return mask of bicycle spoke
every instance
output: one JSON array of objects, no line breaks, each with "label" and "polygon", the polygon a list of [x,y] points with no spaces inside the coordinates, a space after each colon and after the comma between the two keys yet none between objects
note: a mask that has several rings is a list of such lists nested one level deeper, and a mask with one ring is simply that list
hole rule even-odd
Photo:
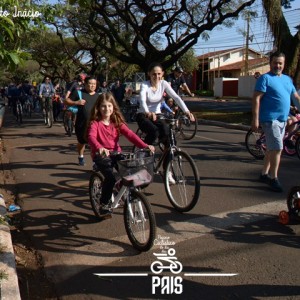
[{"label": "bicycle spoke", "polygon": [[89,196],[92,208],[96,217],[101,218],[100,212],[100,208],[101,204],[100,200],[102,192],[103,178],[103,176],[99,174],[94,173],[90,178],[89,185]]},{"label": "bicycle spoke", "polygon": [[[186,153],[179,151],[174,154],[174,158],[169,162],[166,169],[165,182],[166,191],[169,199],[172,205],[178,210],[182,212],[191,210],[196,204],[200,196],[200,182],[198,173],[195,165],[193,161],[190,156]],[[172,183],[168,178],[168,173],[171,173],[175,182]]]},{"label": "bicycle spoke", "polygon": [[263,159],[265,155],[266,146],[265,143],[265,137],[263,132],[261,129],[257,132],[254,132],[250,129],[247,133],[245,139],[246,148],[251,155],[257,159]]},{"label": "bicycle spoke", "polygon": [[129,238],[133,246],[137,249],[141,251],[147,251],[152,247],[155,236],[156,227],[155,222],[155,218],[150,205],[144,195],[138,192],[134,191],[131,194],[131,198],[126,204],[124,208],[124,217],[125,227]]}]

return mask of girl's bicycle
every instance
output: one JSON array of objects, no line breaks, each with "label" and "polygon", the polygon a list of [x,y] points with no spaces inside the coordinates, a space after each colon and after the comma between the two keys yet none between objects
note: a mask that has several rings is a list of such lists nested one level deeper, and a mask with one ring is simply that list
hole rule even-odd
[{"label": "girl's bicycle", "polygon": [[[123,207],[124,221],[125,227],[128,237],[134,248],[140,251],[148,251],[153,245],[156,234],[156,224],[155,217],[150,204],[146,197],[140,190],[143,186],[147,185],[152,181],[153,175],[153,156],[147,156],[148,152],[140,150],[136,152],[128,154],[117,154],[113,153],[110,155],[118,155],[118,171],[120,178],[116,182],[112,198],[107,208],[112,211],[119,207]],[[95,169],[90,176],[89,185],[89,195],[92,208],[97,218],[102,219],[100,213],[100,209],[102,205],[100,200],[102,191],[102,186],[104,178],[100,171]]]},{"label": "girl's bicycle", "polygon": [[[190,155],[176,146],[176,142],[175,129],[177,120],[171,117],[169,118],[162,114],[157,114],[157,118],[164,119],[169,125],[169,139],[170,143],[168,147],[162,147],[162,143],[158,142],[162,150],[162,154],[156,154],[156,158],[154,162],[154,173],[162,175],[166,193],[170,202],[175,209],[180,212],[187,212],[194,208],[200,197],[200,179],[198,170],[194,161]],[[141,136],[143,135],[139,128],[136,133]],[[158,171],[162,168],[162,171]]]},{"label": "girl's bicycle", "polygon": [[[257,159],[263,159],[265,155],[266,148],[266,144],[265,135],[261,127],[255,132],[250,128],[246,134],[245,139],[246,148],[251,155]],[[297,151],[296,143],[297,139],[300,135],[300,121],[296,121],[291,125],[297,125],[295,129],[291,133],[286,132],[283,139],[283,152],[287,155],[291,156],[295,155]],[[299,159],[300,157],[300,141],[299,143]]]}]

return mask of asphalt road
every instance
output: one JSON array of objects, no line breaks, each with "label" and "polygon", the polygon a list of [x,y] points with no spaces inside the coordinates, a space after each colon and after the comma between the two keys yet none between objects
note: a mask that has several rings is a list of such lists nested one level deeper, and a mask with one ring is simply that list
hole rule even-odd
[{"label": "asphalt road", "polygon": [[[298,173],[300,162],[296,157],[283,157],[280,174],[285,193],[280,194],[270,191],[267,186],[257,181],[262,162],[254,160],[245,150],[244,141],[245,131],[213,126],[202,125],[193,141],[179,141],[180,146],[190,153],[196,162],[201,176],[201,198],[197,206],[189,213],[180,214],[173,209],[168,201],[159,176],[145,191],[155,212],[158,230],[156,245],[146,253],[139,253],[132,248],[124,229],[122,211],[118,209],[110,220],[98,222],[93,215],[88,197],[88,183],[91,161],[87,152],[87,164],[84,168],[77,165],[76,138],[65,136],[61,123],[56,123],[52,129],[45,128],[40,118],[27,119],[20,128],[11,122],[6,125],[3,136],[18,186],[21,206],[25,216],[24,228],[33,241],[37,250],[42,256],[47,274],[54,282],[60,299],[241,299],[300,299],[299,254],[300,243],[299,234],[299,224],[284,226],[278,223],[278,212],[286,207],[285,201],[288,190],[299,183]],[[151,272],[150,265],[158,259],[155,253],[161,253],[162,249],[173,248],[176,252],[177,261],[184,267],[178,275],[167,270],[158,276]],[[121,145],[129,145],[123,139]],[[129,124],[134,129],[136,125]]]}]

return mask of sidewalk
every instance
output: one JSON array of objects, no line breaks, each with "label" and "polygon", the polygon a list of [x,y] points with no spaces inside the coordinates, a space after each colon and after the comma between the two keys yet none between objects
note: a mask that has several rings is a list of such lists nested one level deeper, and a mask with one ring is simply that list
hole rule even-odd
[{"label": "sidewalk", "polygon": [[1,166],[0,177],[0,220],[1,218],[0,227],[0,299],[7,300],[17,300],[21,299],[20,295],[17,272],[16,269],[15,256],[13,247],[12,242],[10,229],[9,225],[4,221],[7,220],[7,207],[9,200],[9,196],[4,192],[6,191],[5,186],[8,180],[7,175],[5,169],[3,165],[9,163],[4,150],[3,140],[0,139],[0,162]]},{"label": "sidewalk", "polygon": [[[17,300],[21,299],[20,294],[18,282],[18,278],[16,270],[15,257],[13,248],[12,243],[10,230],[9,225],[0,223],[0,229],[0,289],[0,299],[7,300]],[[4,219],[7,213],[5,201],[1,194],[0,199],[0,218]]]}]

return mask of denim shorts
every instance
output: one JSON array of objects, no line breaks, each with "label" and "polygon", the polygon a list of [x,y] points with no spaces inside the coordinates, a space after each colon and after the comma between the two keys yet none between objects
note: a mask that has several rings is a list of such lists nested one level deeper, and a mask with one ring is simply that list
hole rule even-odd
[{"label": "denim shorts", "polygon": [[267,150],[271,151],[274,150],[282,150],[283,148],[283,139],[285,132],[285,130],[286,122],[282,122],[277,120],[273,120],[273,121],[261,123],[261,126],[265,134]]}]

